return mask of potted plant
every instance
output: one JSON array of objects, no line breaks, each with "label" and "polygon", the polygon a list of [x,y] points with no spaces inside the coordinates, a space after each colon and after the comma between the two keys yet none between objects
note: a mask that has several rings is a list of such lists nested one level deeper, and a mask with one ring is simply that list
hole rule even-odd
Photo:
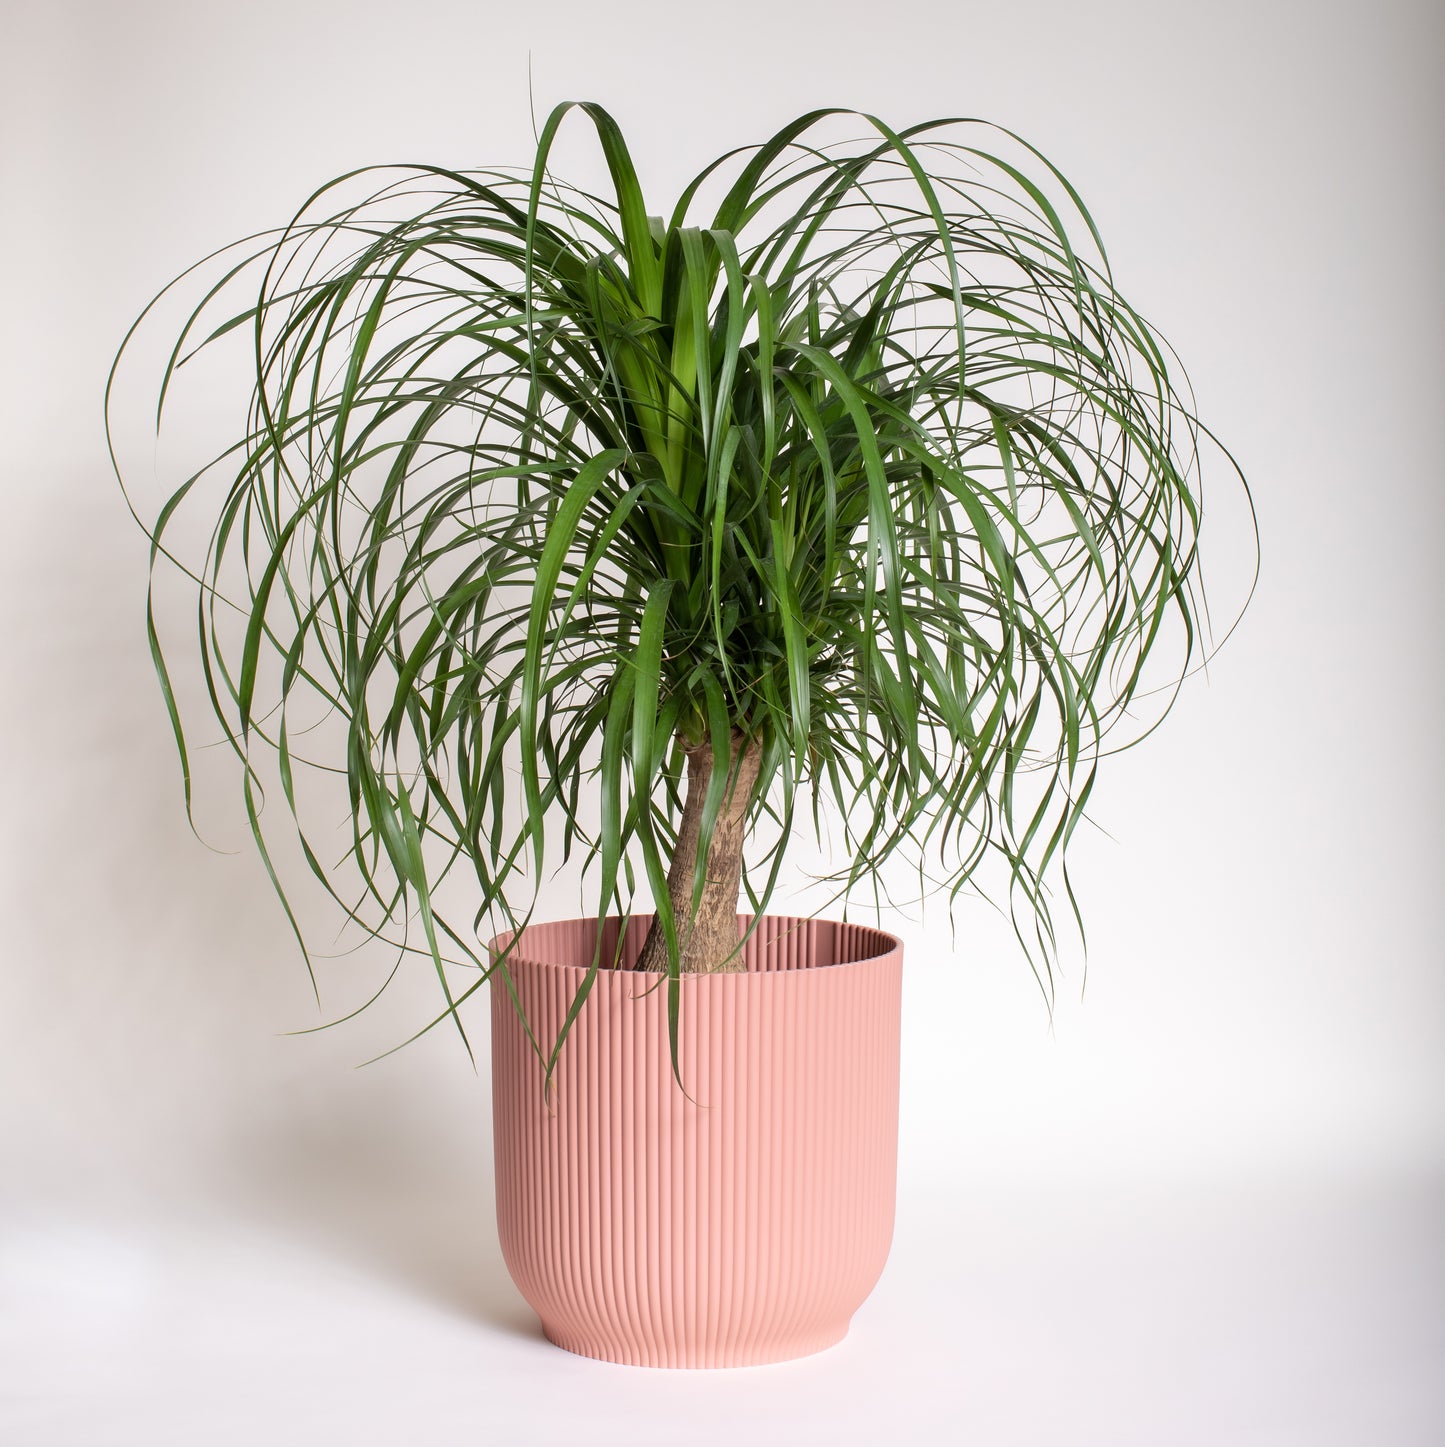
[{"label": "potted plant", "polygon": [[[724,1365],[797,1356],[837,1341],[881,1271],[893,1229],[901,945],[877,926],[768,915],[787,845],[803,830],[827,844],[841,901],[907,853],[947,892],[998,885],[1045,988],[1056,936],[1047,888],[1089,799],[1100,754],[1156,722],[1200,647],[1198,450],[1210,439],[1180,395],[1165,345],[1116,291],[1094,223],[1064,176],[1015,135],[977,122],[933,122],[898,131],[859,113],[816,111],[701,171],[666,218],[650,213],[617,123],[587,104],[609,177],[606,196],[562,184],[548,163],[568,106],[554,110],[523,173],[416,166],[352,174],[317,191],[287,226],[225,251],[169,353],[157,419],[204,358],[234,347],[246,354],[247,418],[150,520],[153,582],[174,561],[196,589],[205,696],[236,756],[253,836],[306,952],[290,871],[273,863],[275,815],[350,927],[429,963],[442,995],[436,1018],[468,1038],[461,1007],[490,980],[499,1224],[508,1266],[555,1342],[595,1357],[665,1365]],[[579,920],[534,918],[550,868],[569,868],[590,906]],[[147,625],[191,803],[188,735],[154,607]]]}]

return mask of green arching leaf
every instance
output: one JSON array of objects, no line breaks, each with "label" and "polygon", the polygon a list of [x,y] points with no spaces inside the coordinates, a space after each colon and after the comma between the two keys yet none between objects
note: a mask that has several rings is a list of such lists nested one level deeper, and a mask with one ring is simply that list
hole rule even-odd
[{"label": "green arching leaf", "polygon": [[[642,799],[651,797],[659,763],[655,745],[655,731],[661,696],[662,649],[669,602],[674,585],[670,579],[660,581],[643,609],[636,652],[631,662],[633,676],[632,757],[633,777]],[[649,809],[640,809],[639,836],[663,929],[667,937],[670,955],[676,953],[676,935],[666,888],[665,873],[653,836]]]},{"label": "green arching leaf", "polygon": [[448,1009],[474,1067],[475,1059],[446,976],[445,967],[438,945],[435,921],[433,917],[428,872],[422,851],[420,834],[406,787],[398,787],[396,798],[397,816],[401,824],[402,844],[407,863],[405,876],[416,892],[427,943]]},{"label": "green arching leaf", "polygon": [[[545,541],[537,561],[527,633],[524,673],[522,677],[518,715],[522,749],[523,784],[528,810],[541,814],[541,788],[536,766],[537,744],[537,697],[540,684],[546,622],[556,585],[585,507],[623,457],[617,452],[607,452],[586,462],[568,488],[548,528]],[[539,871],[543,864],[541,832],[537,832],[534,858]]]}]

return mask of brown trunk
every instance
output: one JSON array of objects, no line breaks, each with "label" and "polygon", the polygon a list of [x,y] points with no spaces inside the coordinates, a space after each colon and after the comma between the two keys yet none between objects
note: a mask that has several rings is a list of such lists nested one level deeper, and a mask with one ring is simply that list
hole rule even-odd
[{"label": "brown trunk", "polygon": [[[733,735],[729,788],[708,845],[706,879],[696,915],[691,912],[693,879],[701,832],[703,804],[714,765],[710,743],[688,751],[687,784],[683,813],[676,846],[666,880],[681,949],[681,969],[685,972],[743,969],[741,954],[734,955],[738,942],[737,918],[747,802],[758,775],[760,756],[756,742]],[[666,936],[655,921],[644,944],[636,969],[663,971],[667,966]]]}]

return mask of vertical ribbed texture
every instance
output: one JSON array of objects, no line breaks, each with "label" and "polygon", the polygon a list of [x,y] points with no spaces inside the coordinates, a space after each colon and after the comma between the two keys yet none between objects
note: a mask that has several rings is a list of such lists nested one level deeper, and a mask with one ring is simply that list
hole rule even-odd
[{"label": "vertical ribbed texture", "polygon": [[[631,1365],[723,1368],[800,1357],[837,1343],[883,1270],[893,1231],[898,1127],[901,943],[887,933],[857,925],[767,916],[745,949],[746,972],[682,977],[680,1054],[687,1099],[671,1077],[664,987],[653,974],[602,970],[562,1052],[551,1102],[543,1100],[541,1071],[501,981],[492,988],[492,1064],[498,1228],[508,1270],[553,1342],[576,1353]],[[596,921],[574,920],[529,927],[508,966],[537,1039],[553,1041],[596,944]],[[629,965],[640,953],[651,917],[634,917],[627,926],[622,957]],[[608,921],[605,959],[617,938],[617,921]]]}]

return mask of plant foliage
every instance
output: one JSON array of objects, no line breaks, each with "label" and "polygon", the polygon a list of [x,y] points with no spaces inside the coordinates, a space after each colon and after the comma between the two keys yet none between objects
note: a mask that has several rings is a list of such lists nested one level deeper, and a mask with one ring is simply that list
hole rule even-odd
[{"label": "plant foliage", "polygon": [[[845,895],[906,847],[929,859],[928,881],[955,896],[994,861],[1045,989],[1056,940],[1047,884],[1085,810],[1101,754],[1148,731],[1199,654],[1205,616],[1197,576],[1199,426],[1165,345],[1116,291],[1095,225],[1064,176],[1018,137],[977,121],[937,121],[896,132],[872,116],[816,111],[702,171],[666,218],[649,213],[623,135],[605,110],[584,104],[611,178],[606,197],[562,185],[548,163],[567,105],[547,119],[530,174],[417,166],[354,173],[317,191],[288,226],[227,252],[170,354],[160,401],[196,352],[245,340],[255,363],[249,415],[225,451],[177,488],[151,524],[153,569],[176,562],[196,586],[199,656],[213,709],[241,763],[247,814],[269,869],[259,760],[267,754],[311,871],[364,931],[431,958],[450,1020],[493,967],[478,931],[526,923],[547,867],[580,860],[597,914],[629,912],[646,884],[675,956],[667,984],[677,1014],[676,924],[663,880],[676,835],[684,747],[714,750],[703,837],[723,804],[727,759],[739,734],[762,754],[749,812],[772,840],[744,878],[751,911],[767,906],[789,838],[810,827],[842,851],[836,886]],[[305,822],[296,780],[303,764],[346,779],[350,840],[337,861]],[[152,608],[150,639],[190,794],[189,744]],[[473,920],[442,909],[437,891],[454,870],[469,876]],[[201,559],[171,541],[184,513],[206,518],[210,543]],[[1150,652],[1166,657],[1170,687],[1144,686]]]}]

